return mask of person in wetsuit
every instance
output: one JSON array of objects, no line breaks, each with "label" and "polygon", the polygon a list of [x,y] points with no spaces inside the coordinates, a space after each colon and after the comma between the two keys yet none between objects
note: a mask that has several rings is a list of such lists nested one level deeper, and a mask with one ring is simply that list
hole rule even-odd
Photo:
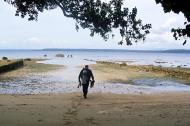
[{"label": "person in wetsuit", "polygon": [[86,66],[80,71],[78,78],[79,82],[79,86],[83,85],[82,86],[83,90],[83,95],[86,100],[87,97],[88,89],[90,81],[91,81],[91,87],[94,86],[92,84],[94,84],[95,80],[94,82],[94,77],[92,72],[88,67],[88,65],[84,65]]}]

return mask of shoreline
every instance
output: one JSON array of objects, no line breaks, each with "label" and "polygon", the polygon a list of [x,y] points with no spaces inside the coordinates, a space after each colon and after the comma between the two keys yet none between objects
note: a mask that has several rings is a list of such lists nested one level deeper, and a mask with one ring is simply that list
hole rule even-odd
[{"label": "shoreline", "polygon": [[[99,92],[122,94],[149,94],[171,92],[185,92],[190,91],[190,87],[186,86],[190,83],[185,80],[181,80],[167,75],[166,73],[147,70],[151,66],[133,66],[125,64],[120,64],[107,62],[99,63],[90,65],[90,69],[93,71],[96,81],[95,88],[92,89],[92,93]],[[63,93],[80,92],[82,89],[76,89],[77,83],[77,75],[80,70],[79,66],[73,66],[72,68],[65,66],[46,64],[35,62],[40,60],[37,59],[31,61],[27,61],[27,65],[24,66],[24,68],[10,72],[0,76],[2,80],[2,88],[1,90],[2,94],[30,94],[59,93]],[[12,81],[7,81],[6,79],[12,79]]]}]

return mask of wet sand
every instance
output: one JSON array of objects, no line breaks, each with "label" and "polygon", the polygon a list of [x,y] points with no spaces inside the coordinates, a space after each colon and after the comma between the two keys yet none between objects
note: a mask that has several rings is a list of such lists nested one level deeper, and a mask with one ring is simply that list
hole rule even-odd
[{"label": "wet sand", "polygon": [[148,95],[127,95],[105,94],[89,94],[88,99],[83,99],[80,93],[74,93],[70,94],[55,94],[33,95],[0,95],[0,124],[3,126],[55,126],[123,126],[159,126],[163,125],[168,126],[190,126],[190,108],[189,110],[190,104],[189,100],[190,98],[190,93],[179,93]]}]

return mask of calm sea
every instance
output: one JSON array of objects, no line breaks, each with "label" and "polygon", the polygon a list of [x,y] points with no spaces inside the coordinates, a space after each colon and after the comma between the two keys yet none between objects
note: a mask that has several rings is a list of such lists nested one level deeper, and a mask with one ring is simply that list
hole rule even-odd
[{"label": "calm sea", "polygon": [[[94,60],[111,60],[121,62],[127,62],[131,64],[150,65],[157,65],[155,66],[161,65],[159,66],[174,67],[178,66],[185,67],[190,67],[190,51],[182,52],[181,50],[180,52],[176,51],[138,51],[118,50],[108,50],[84,49],[86,50],[78,49],[71,49],[55,50],[51,49],[53,50],[0,50],[0,58],[4,56],[5,56],[11,59],[25,58],[46,58],[50,60],[44,62],[44,63],[57,64],[61,64],[69,66],[73,66],[87,64],[93,62],[88,62],[83,59]],[[54,56],[57,54],[64,54],[66,58],[58,58]],[[72,58],[70,57],[67,58],[68,55],[72,55]],[[44,57],[44,55],[47,55],[47,57]]]}]

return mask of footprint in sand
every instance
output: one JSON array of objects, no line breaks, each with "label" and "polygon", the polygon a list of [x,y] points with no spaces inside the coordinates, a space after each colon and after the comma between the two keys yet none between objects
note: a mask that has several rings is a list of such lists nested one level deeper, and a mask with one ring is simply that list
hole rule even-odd
[{"label": "footprint in sand", "polygon": [[97,125],[97,123],[96,123],[94,118],[92,117],[88,117],[90,118],[86,118],[85,120],[87,123]]},{"label": "footprint in sand", "polygon": [[42,122],[44,120],[40,119],[39,118],[38,122]]},{"label": "footprint in sand", "polygon": [[72,123],[73,122],[67,121],[63,124],[66,125],[71,125]]}]

